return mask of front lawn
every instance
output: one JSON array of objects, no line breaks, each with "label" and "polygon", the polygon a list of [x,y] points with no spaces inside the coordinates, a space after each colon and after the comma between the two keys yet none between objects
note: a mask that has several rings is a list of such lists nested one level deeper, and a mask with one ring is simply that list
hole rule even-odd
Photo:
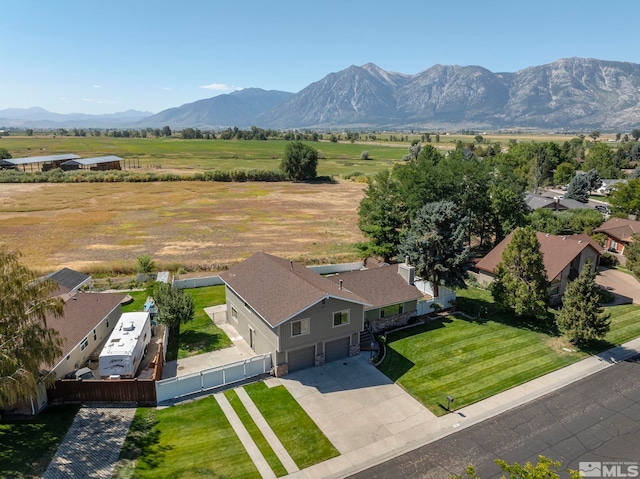
[{"label": "front lawn", "polygon": [[626,305],[607,308],[612,318],[611,330],[604,341],[594,341],[579,351],[559,334],[552,323],[529,321],[496,311],[489,292],[475,288],[458,291],[460,308],[474,315],[480,312],[481,320],[470,320],[462,316],[452,316],[387,336],[387,356],[379,369],[438,415],[446,414],[446,395],[454,397],[454,407],[459,408],[513,387],[584,358],[590,353],[600,351],[640,336],[640,306]]},{"label": "front lawn", "polygon": [[291,395],[283,385],[269,388],[262,382],[246,385],[244,388],[260,412],[298,467],[302,469],[324,461],[339,455],[339,451],[335,448],[304,410]]},{"label": "front lawn", "polygon": [[[115,477],[120,478],[130,477],[143,478],[173,477],[188,478],[213,477],[261,478],[259,473],[214,397],[208,397],[191,403],[158,410],[143,408],[138,409],[123,447]],[[136,468],[123,466],[123,459],[125,463],[137,460]]]},{"label": "front lawn", "polygon": [[41,477],[58,448],[77,413],[80,406],[76,405],[50,407],[36,417],[26,420],[14,421],[0,420],[0,477],[22,478]]}]

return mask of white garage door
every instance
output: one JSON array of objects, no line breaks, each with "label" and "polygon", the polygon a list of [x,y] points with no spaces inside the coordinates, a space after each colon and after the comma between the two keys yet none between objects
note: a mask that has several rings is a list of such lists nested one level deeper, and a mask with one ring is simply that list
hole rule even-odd
[{"label": "white garage door", "polygon": [[311,346],[291,351],[288,352],[288,371],[291,372],[315,366],[315,346]]}]

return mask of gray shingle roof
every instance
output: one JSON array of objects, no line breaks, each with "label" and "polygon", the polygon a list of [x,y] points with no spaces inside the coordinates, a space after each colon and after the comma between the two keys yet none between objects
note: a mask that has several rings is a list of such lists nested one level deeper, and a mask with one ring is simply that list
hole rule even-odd
[{"label": "gray shingle roof", "polygon": [[346,288],[340,289],[336,283],[310,270],[301,264],[264,253],[257,253],[220,275],[221,279],[261,317],[274,328],[326,298],[335,298],[367,306],[367,301]]},{"label": "gray shingle roof", "polygon": [[72,291],[78,288],[84,283],[91,278],[90,276],[67,268],[62,269],[57,271],[46,276],[45,279],[50,279],[56,282],[61,286],[67,288]]}]

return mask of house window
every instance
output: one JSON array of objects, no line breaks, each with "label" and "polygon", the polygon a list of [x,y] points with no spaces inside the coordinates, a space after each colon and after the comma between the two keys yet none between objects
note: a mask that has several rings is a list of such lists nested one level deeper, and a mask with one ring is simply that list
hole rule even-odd
[{"label": "house window", "polygon": [[303,319],[301,320],[291,322],[292,332],[292,336],[297,336],[302,335],[309,334],[310,330],[310,321],[307,317],[307,319]]},{"label": "house window", "polygon": [[94,341],[97,341],[97,334],[95,328],[93,331],[93,335]]},{"label": "house window", "polygon": [[238,320],[237,315],[238,317],[238,313],[237,310],[233,307],[231,309],[231,317],[237,322]]},{"label": "house window", "polygon": [[84,351],[88,346],[89,342],[88,337],[85,337],[82,342],[81,345],[81,351]]},{"label": "house window", "polygon": [[349,310],[345,311],[335,312],[333,316],[333,327],[349,324],[350,320],[349,315]]},{"label": "house window", "polygon": [[404,303],[402,303],[398,305],[398,313],[401,314],[404,312]]},{"label": "house window", "polygon": [[108,330],[109,326],[109,320],[107,317],[106,323],[106,327]]},{"label": "house window", "polygon": [[554,296],[559,294],[559,286],[557,286],[553,288],[549,291],[549,295],[551,296]]}]

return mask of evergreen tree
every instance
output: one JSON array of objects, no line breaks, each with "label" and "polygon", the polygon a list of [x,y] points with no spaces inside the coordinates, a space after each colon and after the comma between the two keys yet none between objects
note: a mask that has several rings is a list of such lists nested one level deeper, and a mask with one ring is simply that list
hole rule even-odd
[{"label": "evergreen tree", "polygon": [[397,246],[400,241],[400,231],[402,226],[403,208],[403,202],[399,190],[399,186],[396,180],[392,178],[388,170],[383,170],[370,179],[364,196],[360,203],[358,211],[359,218],[358,223],[360,230],[369,241],[358,245],[360,249],[366,256],[371,255],[380,256],[386,261],[396,255]]},{"label": "evergreen tree", "polygon": [[51,293],[58,287],[57,283],[50,281],[40,281],[38,275],[21,264],[16,253],[1,249],[0,254],[0,347],[0,408],[4,408],[21,401],[27,401],[36,395],[39,380],[49,383],[56,379],[51,375],[42,375],[43,367],[53,366],[55,361],[62,353],[62,341],[57,332],[47,326],[46,317],[60,317],[63,312],[63,303],[60,299],[51,297]]},{"label": "evergreen tree", "polygon": [[438,286],[459,287],[464,287],[470,258],[469,248],[465,243],[469,226],[469,218],[462,215],[454,203],[450,202],[437,202],[426,204],[411,222],[411,226],[404,234],[398,248],[400,257],[407,257],[410,264],[415,266],[417,275],[433,284],[434,296],[438,297]]},{"label": "evergreen tree", "polygon": [[503,308],[510,309],[520,315],[529,316],[542,316],[546,315],[549,303],[548,286],[543,258],[535,231],[529,227],[516,229],[509,243],[504,249],[500,263],[496,266],[496,277],[490,288],[493,297],[496,303]]},{"label": "evergreen tree", "polygon": [[584,203],[588,202],[590,187],[589,181],[584,174],[579,174],[574,177],[569,184],[567,190],[566,194],[566,198],[573,199]]},{"label": "evergreen tree", "polygon": [[586,340],[603,338],[610,328],[609,313],[605,313],[600,304],[600,296],[597,291],[595,281],[595,274],[591,262],[587,262],[576,279],[568,284],[563,297],[563,305],[557,317],[556,322],[558,328],[566,334],[572,342],[576,343]]}]

